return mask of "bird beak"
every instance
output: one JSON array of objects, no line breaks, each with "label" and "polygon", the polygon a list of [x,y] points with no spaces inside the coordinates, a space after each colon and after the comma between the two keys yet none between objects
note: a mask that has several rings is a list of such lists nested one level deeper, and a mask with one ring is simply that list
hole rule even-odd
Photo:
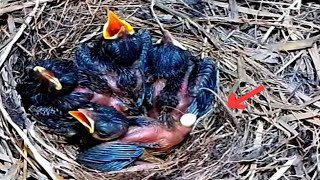
[{"label": "bird beak", "polygon": [[103,37],[106,39],[116,39],[126,34],[130,34],[131,36],[135,32],[132,26],[127,22],[119,18],[116,14],[109,10],[108,11],[108,18],[106,23],[103,28]]},{"label": "bird beak", "polygon": [[36,72],[39,72],[41,76],[48,80],[49,82],[53,83],[56,89],[57,90],[61,90],[62,88],[62,86],[60,82],[53,74],[54,73],[52,73],[44,68],[40,66],[36,66],[32,69]]},{"label": "bird beak", "polygon": [[169,31],[166,30],[165,32],[164,30],[163,37],[156,42],[156,44],[165,43],[171,43],[175,46],[178,47],[183,50],[187,50],[187,48],[186,48],[178,41],[174,39],[174,38]]},{"label": "bird beak", "polygon": [[87,110],[83,109],[78,109],[78,111],[69,111],[68,113],[76,119],[82,124],[86,127],[87,127],[90,133],[93,134],[94,132],[94,121],[90,116],[91,113]]}]

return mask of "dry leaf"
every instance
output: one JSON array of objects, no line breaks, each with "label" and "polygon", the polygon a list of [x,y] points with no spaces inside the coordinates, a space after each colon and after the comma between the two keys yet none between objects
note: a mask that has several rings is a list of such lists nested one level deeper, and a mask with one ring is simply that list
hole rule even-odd
[{"label": "dry leaf", "polygon": [[279,62],[280,56],[278,53],[275,53],[267,49],[254,49],[256,50],[249,51],[248,54],[250,56],[254,59],[255,59],[261,62],[267,63],[274,64]]},{"label": "dry leaf", "polygon": [[284,167],[282,167],[268,180],[276,180],[280,179],[283,175],[292,165],[296,163],[297,159],[298,160],[300,159],[296,156],[294,156],[286,162],[283,166]]},{"label": "dry leaf", "polygon": [[275,51],[287,51],[303,49],[312,47],[316,40],[317,41],[320,37],[320,35],[318,35],[311,38],[305,39],[304,40],[290,41],[284,43],[280,43],[272,44],[267,45],[268,48]]}]

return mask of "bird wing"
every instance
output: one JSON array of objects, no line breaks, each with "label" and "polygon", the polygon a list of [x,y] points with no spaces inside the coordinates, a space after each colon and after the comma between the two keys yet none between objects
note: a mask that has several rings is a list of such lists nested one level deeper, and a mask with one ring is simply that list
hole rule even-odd
[{"label": "bird wing", "polygon": [[117,142],[107,142],[109,143],[104,143],[93,147],[78,155],[77,160],[82,164],[88,167],[93,169],[97,169],[103,171],[113,171],[120,170],[128,165],[132,163],[143,154],[144,150],[145,149],[136,145]]},{"label": "bird wing", "polygon": [[52,131],[56,133],[68,136],[72,136],[76,134],[78,130],[80,124],[76,121],[71,118],[67,117],[67,115],[58,109],[54,107],[50,106],[34,106],[34,105],[29,108],[29,110],[34,117],[40,122],[45,125]]},{"label": "bird wing", "polygon": [[62,110],[65,111],[73,110],[81,107],[82,108],[87,106],[93,96],[92,94],[88,93],[73,92],[69,94],[61,97],[57,97],[56,99],[52,101],[52,104]]},{"label": "bird wing", "polygon": [[52,106],[57,108],[62,111],[67,111],[79,108],[80,107],[84,107],[89,103],[91,98],[92,98],[92,94],[86,93],[74,92],[70,93],[70,94],[62,96],[55,96],[50,94],[40,93],[39,93],[31,97],[31,98],[33,105],[40,106]]},{"label": "bird wing", "polygon": [[103,72],[111,70],[109,66],[110,65],[109,61],[110,61],[108,56],[106,55],[103,56],[99,51],[100,47],[99,48],[99,44],[93,44],[93,46],[92,47],[87,44],[83,44],[76,49],[74,62],[76,66],[76,68],[82,72],[83,73],[92,74],[96,74],[103,73]]},{"label": "bird wing", "polygon": [[140,67],[142,72],[145,73],[148,71],[149,61],[149,56],[148,58],[149,50],[150,52],[152,45],[151,36],[149,32],[150,31],[144,30],[139,30],[138,33],[142,43],[142,50],[139,58],[137,62],[139,63],[139,67]]},{"label": "bird wing", "polygon": [[209,90],[215,91],[217,90],[218,80],[218,70],[213,60],[209,58],[207,58],[202,61],[198,62],[197,61],[195,72],[192,76],[191,75],[189,88],[188,90],[191,96],[194,96],[194,99],[188,109],[187,112],[195,114],[199,117],[205,114],[210,110],[210,106],[211,106],[214,100],[214,98],[213,93],[203,88],[211,89]]},{"label": "bird wing", "polygon": [[144,126],[148,126],[152,124],[151,122],[152,120],[145,118],[147,117],[139,116],[130,116],[126,117],[129,119],[129,125],[132,126],[140,126],[140,127]]}]

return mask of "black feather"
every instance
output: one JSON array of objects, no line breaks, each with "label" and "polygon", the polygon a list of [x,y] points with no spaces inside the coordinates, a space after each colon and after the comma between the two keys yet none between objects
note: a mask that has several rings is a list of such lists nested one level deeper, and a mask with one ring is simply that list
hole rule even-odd
[{"label": "black feather", "polygon": [[118,138],[126,133],[129,127],[129,122],[127,118],[121,113],[112,107],[105,106],[94,104],[92,104],[90,108],[91,109],[86,109],[89,111],[90,115],[95,122],[94,125],[95,132],[100,138],[104,138],[113,139]]},{"label": "black feather", "polygon": [[170,43],[165,43],[167,44],[158,44],[154,46],[152,51],[150,54],[150,63],[151,73],[157,78],[164,78],[168,79],[176,77],[180,77],[183,76],[187,69],[189,60],[190,58],[190,53],[179,48]]},{"label": "black feather", "polygon": [[139,30],[138,33],[132,34],[134,35],[129,35],[126,37],[113,40],[104,40],[106,39],[101,40],[101,54],[108,55],[114,62],[116,64],[121,67],[127,67],[132,66],[134,63],[139,62],[138,66],[141,67],[144,72],[146,66],[147,60],[147,55],[152,45],[150,32],[146,30]]},{"label": "black feather", "polygon": [[78,133],[80,129],[82,129],[81,124],[77,121],[73,119],[66,114],[64,113],[60,110],[54,107],[48,106],[32,106],[28,109],[34,117],[40,122],[46,126],[52,131],[59,134],[67,136],[72,136]]},{"label": "black feather", "polygon": [[112,143],[108,142],[110,143],[104,143],[91,148],[82,153],[78,154],[77,161],[86,166],[90,168],[108,172],[109,171],[113,171],[120,170],[129,165],[137,159],[143,154],[144,150],[145,149],[136,145],[121,143]]},{"label": "black feather", "polygon": [[187,111],[190,113],[193,113],[199,116],[201,116],[205,114],[209,111],[212,104],[214,100],[214,95],[213,93],[205,89],[201,89],[203,88],[207,88],[213,91],[217,91],[218,81],[218,70],[213,60],[209,58],[207,58],[202,61],[200,61],[197,63],[189,82],[189,89],[188,89],[191,96],[193,95],[195,98],[192,102]]},{"label": "black feather", "polygon": [[[55,97],[67,94],[71,92],[78,84],[77,77],[77,72],[72,61],[64,61],[56,59],[51,59],[47,60],[39,60],[32,64],[26,67],[26,75],[17,85],[16,89],[22,97],[22,101],[25,107],[28,108],[32,105],[36,105],[43,100],[47,100],[47,97],[40,95],[37,97],[34,95],[41,94],[49,95]],[[45,68],[49,71],[52,72],[62,85],[62,90],[56,90],[48,81],[41,77],[39,73],[33,71],[34,66],[40,66]]]}]

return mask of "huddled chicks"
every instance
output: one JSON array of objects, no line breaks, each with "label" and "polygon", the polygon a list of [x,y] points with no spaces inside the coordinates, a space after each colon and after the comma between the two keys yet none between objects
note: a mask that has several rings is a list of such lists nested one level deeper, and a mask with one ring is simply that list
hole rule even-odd
[{"label": "huddled chicks", "polygon": [[139,159],[151,162],[158,162],[162,160],[152,156],[167,152],[185,139],[191,130],[197,118],[208,112],[214,100],[213,94],[208,89],[215,91],[217,89],[218,77],[217,67],[212,59],[208,58],[201,60],[195,57],[167,31],[165,31],[162,38],[156,44],[152,44],[150,32],[142,29],[136,32],[130,24],[116,16],[112,11],[108,11],[108,19],[103,29],[103,36],[96,42],[81,45],[76,49],[74,60],[66,61],[54,59],[36,61],[33,65],[27,67],[28,76],[24,82],[18,85],[16,89],[20,92],[24,104],[35,118],[54,132],[70,137],[81,134],[84,126],[88,134],[100,142],[100,143],[80,153],[77,158],[78,162],[90,168],[106,171],[113,171],[122,169]]}]

